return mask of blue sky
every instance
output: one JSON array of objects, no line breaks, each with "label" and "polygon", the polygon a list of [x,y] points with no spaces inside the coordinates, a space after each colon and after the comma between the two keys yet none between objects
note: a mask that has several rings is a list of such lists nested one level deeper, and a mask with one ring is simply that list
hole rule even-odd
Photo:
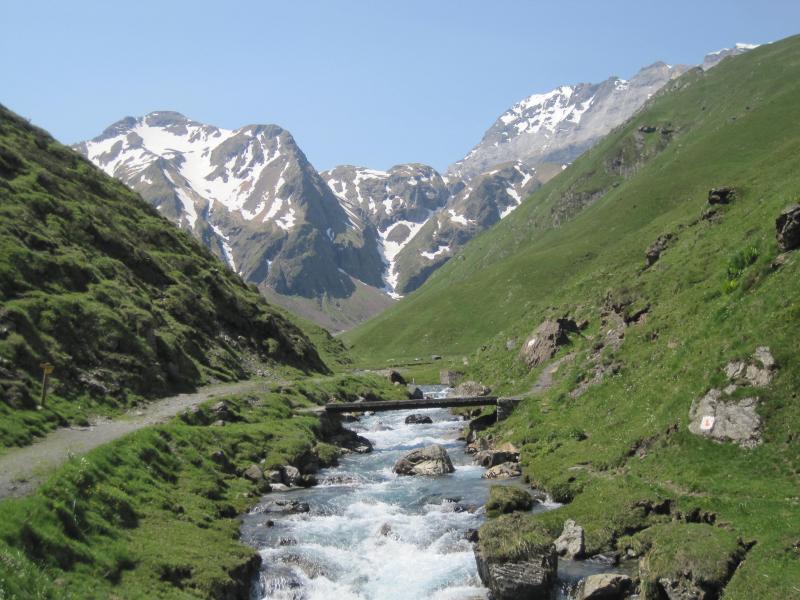
[{"label": "blue sky", "polygon": [[93,137],[118,118],[160,110],[177,110],[195,119],[231,129],[250,123],[276,123],[290,130],[315,167],[325,169],[341,163],[383,168],[402,162],[424,162],[441,169],[466,154],[504,109],[528,95],[568,83],[603,80],[612,74],[627,77],[654,61],[697,64],[706,53],[739,42],[764,43],[800,31],[800,1],[651,1],[385,0],[203,1],[70,1],[2,0],[0,46],[0,102],[45,128],[66,144]]}]

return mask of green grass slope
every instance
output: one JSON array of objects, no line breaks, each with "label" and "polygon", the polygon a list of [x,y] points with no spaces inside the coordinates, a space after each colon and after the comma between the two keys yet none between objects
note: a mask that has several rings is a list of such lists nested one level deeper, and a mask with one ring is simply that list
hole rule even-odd
[{"label": "green grass slope", "polygon": [[[532,483],[567,503],[562,509],[530,518],[557,537],[567,517],[585,527],[588,553],[617,551],[639,557],[643,599],[662,598],[664,581],[691,578],[715,599],[800,598],[800,443],[800,381],[798,331],[800,324],[800,251],[779,256],[774,221],[784,207],[800,200],[800,38],[794,37],[727,60],[707,73],[691,71],[533,196],[501,224],[477,238],[415,294],[348,336],[361,362],[438,353],[469,356],[468,374],[504,393],[528,392],[549,363],[528,371],[517,356],[522,342],[545,318],[565,316],[589,320],[586,329],[572,334],[553,359],[568,357],[553,376],[553,387],[525,399],[510,418],[488,433],[519,445],[525,473]],[[740,387],[729,399],[757,398],[763,441],[751,449],[698,437],[687,430],[691,403],[711,389],[729,385],[724,369],[728,361],[749,359],[758,346],[769,346],[779,366],[767,387]],[[707,199],[709,187],[734,185],[737,199],[710,215]],[[646,308],[646,317],[624,328],[620,346],[608,343],[607,331],[620,327],[613,314],[632,315]],[[645,270],[645,251],[662,235],[672,235],[658,262]],[[515,547],[515,528],[496,527],[490,533],[510,539],[495,541],[498,547]]]},{"label": "green grass slope", "polygon": [[[308,337],[191,238],[178,230],[134,193],[46,134],[0,105],[0,365],[0,446],[23,444],[59,424],[79,420],[93,412],[109,412],[144,398],[189,389],[201,383],[241,379],[256,369],[278,362],[318,372],[326,368]],[[41,363],[55,365],[46,410],[37,411]]]}]

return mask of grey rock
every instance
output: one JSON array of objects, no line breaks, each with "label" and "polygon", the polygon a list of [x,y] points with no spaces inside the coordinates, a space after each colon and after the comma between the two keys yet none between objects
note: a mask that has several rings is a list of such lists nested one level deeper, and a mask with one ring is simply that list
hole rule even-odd
[{"label": "grey rock", "polygon": [[520,359],[530,368],[536,367],[550,359],[555,355],[559,347],[569,343],[568,332],[577,330],[577,326],[573,321],[566,319],[547,320],[540,324],[524,343],[519,353]]},{"label": "grey rock", "polygon": [[410,399],[424,399],[424,394],[422,389],[415,385],[411,384],[408,386],[408,390]]},{"label": "grey rock", "polygon": [[271,470],[264,473],[265,478],[271,483],[274,484],[282,483],[283,479],[282,474],[280,470]]},{"label": "grey rock", "polygon": [[577,600],[622,600],[626,594],[632,587],[633,583],[630,577],[626,575],[617,573],[602,573],[589,576],[580,582],[576,596]]},{"label": "grey rock", "polygon": [[478,545],[475,545],[474,552],[479,574],[482,581],[491,591],[493,600],[550,600],[552,588],[556,578],[557,570],[557,557],[553,548],[546,552],[531,556],[524,560],[517,562],[509,562],[499,563],[487,561],[484,557]]},{"label": "grey rock", "polygon": [[271,500],[259,506],[258,510],[265,513],[278,513],[291,514],[306,513],[310,511],[310,507],[308,503],[295,500]]},{"label": "grey rock", "polygon": [[758,398],[746,398],[739,400],[726,401],[722,399],[722,392],[717,389],[711,389],[702,398],[694,400],[689,413],[690,420],[689,429],[693,434],[708,437],[719,442],[733,442],[744,448],[752,448],[759,445],[762,439],[761,420],[757,412]]},{"label": "grey rock", "polygon": [[505,462],[490,468],[484,473],[482,474],[482,478],[489,479],[507,479],[521,476],[521,469],[519,463],[515,462]]},{"label": "grey rock", "polygon": [[299,469],[293,466],[289,465],[285,465],[280,468],[281,474],[281,479],[284,484],[290,486],[298,485],[301,478],[301,473]]},{"label": "grey rock", "polygon": [[583,557],[585,552],[585,536],[584,529],[576,524],[574,520],[566,520],[564,526],[564,528],[561,534],[554,542],[556,552],[561,556],[571,559],[579,559]]},{"label": "grey rock", "polygon": [[264,476],[263,472],[259,466],[255,464],[253,464],[243,471],[242,476],[250,481],[255,482],[260,482],[264,480]]},{"label": "grey rock", "polygon": [[776,220],[776,232],[779,249],[783,252],[787,252],[800,247],[800,204],[795,204],[783,210]]},{"label": "grey rock", "polygon": [[445,448],[440,445],[433,445],[428,447],[411,451],[398,460],[393,467],[393,471],[400,475],[425,475],[432,476],[441,475],[454,472],[455,470]]},{"label": "grey rock", "polygon": [[484,385],[478,382],[472,381],[467,381],[458,385],[454,390],[451,395],[457,397],[465,397],[486,396],[491,393],[491,388]]},{"label": "grey rock", "polygon": [[474,458],[474,461],[483,467],[488,468],[509,462],[519,462],[519,454],[514,452],[499,450],[489,449],[477,453]]},{"label": "grey rock", "polygon": [[433,422],[430,416],[426,415],[418,414],[413,414],[408,416],[407,416],[405,420],[405,424],[429,424]]},{"label": "grey rock", "polygon": [[667,248],[669,243],[674,236],[671,234],[664,234],[666,235],[659,236],[656,241],[649,246],[646,252],[646,264],[648,268],[658,261],[661,255]]}]

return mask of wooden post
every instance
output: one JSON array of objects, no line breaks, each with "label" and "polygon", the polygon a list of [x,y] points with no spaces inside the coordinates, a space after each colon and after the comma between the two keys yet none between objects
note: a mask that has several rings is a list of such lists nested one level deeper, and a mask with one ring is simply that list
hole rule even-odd
[{"label": "wooden post", "polygon": [[39,364],[43,371],[42,386],[40,408],[44,408],[46,403],[46,399],[48,384],[48,379],[50,374],[54,371],[54,366],[51,364],[46,362]]}]

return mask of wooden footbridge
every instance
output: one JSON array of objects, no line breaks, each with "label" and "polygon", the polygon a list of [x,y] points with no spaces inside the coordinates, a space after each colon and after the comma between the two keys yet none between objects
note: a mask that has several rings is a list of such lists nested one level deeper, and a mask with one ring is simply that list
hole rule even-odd
[{"label": "wooden footbridge", "polygon": [[498,420],[505,419],[519,402],[520,398],[501,398],[494,396],[473,396],[471,397],[429,398],[405,400],[328,403],[324,407],[325,412],[331,414],[337,414],[359,412],[372,412],[440,408],[469,407],[477,407],[494,405],[498,407]]}]

